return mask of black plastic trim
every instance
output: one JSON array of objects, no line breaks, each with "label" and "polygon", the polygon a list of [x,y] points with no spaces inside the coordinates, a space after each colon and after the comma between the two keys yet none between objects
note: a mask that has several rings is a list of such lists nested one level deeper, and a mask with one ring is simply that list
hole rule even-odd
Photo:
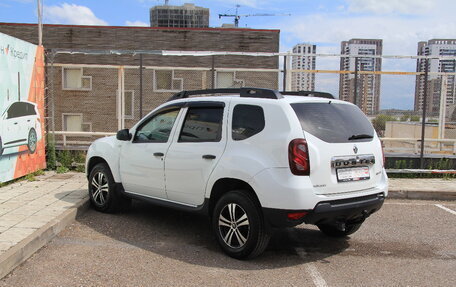
[{"label": "black plastic trim", "polygon": [[332,94],[325,92],[307,91],[281,91],[280,93],[283,95],[288,96],[286,95],[299,96],[318,97],[331,99],[335,99],[335,98]]},{"label": "black plastic trim", "polygon": [[173,202],[148,197],[130,193],[126,192],[123,187],[122,183],[115,183],[115,187],[120,193],[126,197],[147,202],[156,205],[174,209],[188,212],[192,212],[204,214],[208,214],[209,208],[209,199],[205,197],[203,204],[194,207]]},{"label": "black plastic trim", "polygon": [[13,141],[5,143],[4,144],[4,145],[15,144],[15,143],[24,142],[28,140],[26,139],[22,139]]},{"label": "black plastic trim", "polygon": [[168,100],[169,101],[180,99],[188,98],[193,95],[198,95],[219,94],[238,94],[242,97],[259,98],[280,99],[284,97],[277,91],[269,89],[255,88],[249,88],[243,87],[245,88],[226,88],[214,89],[196,90],[182,91],[171,96]]},{"label": "black plastic trim", "polygon": [[194,108],[192,107],[201,108],[207,107],[212,108],[217,108],[221,107],[223,108],[225,107],[225,103],[224,102],[212,101],[190,101],[185,104],[185,107],[189,107]]},{"label": "black plastic trim", "polygon": [[[263,208],[263,212],[266,222],[272,227],[290,227],[298,225],[302,223],[313,224],[341,222],[362,222],[369,216],[380,209],[383,204],[385,198],[383,193],[366,196],[339,200],[319,202],[313,210],[293,210],[266,208]],[[299,220],[289,220],[287,216],[288,213],[295,213],[297,212],[305,212],[309,213]]]}]

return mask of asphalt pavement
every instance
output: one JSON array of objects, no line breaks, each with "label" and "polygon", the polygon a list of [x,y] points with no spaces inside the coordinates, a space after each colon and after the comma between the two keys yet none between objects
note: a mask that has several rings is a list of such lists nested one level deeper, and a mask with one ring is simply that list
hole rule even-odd
[{"label": "asphalt pavement", "polygon": [[425,201],[388,199],[381,210],[367,219],[359,231],[346,239],[333,239],[325,236],[312,226],[304,225],[283,230],[274,235],[265,253],[256,259],[245,261],[235,260],[224,255],[217,245],[206,217],[159,207],[143,203],[135,202],[133,210],[119,214],[102,214],[90,209],[28,260],[0,281],[0,286],[454,286],[456,281],[456,201]]}]

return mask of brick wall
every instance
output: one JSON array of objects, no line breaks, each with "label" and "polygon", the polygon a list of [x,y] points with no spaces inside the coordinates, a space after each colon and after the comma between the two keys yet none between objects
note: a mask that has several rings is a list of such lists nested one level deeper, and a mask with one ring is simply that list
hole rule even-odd
[{"label": "brick wall", "polygon": [[[167,50],[190,51],[226,51],[249,52],[279,52],[279,30],[233,29],[211,28],[202,29],[141,27],[74,26],[66,25],[44,25],[43,32],[43,44],[46,49],[60,48],[65,49],[118,50]],[[76,55],[61,55],[56,58],[55,63],[113,64],[128,65],[138,61],[138,56],[124,56],[100,55],[96,56]],[[166,57],[149,55],[144,57],[144,64],[148,65],[192,67],[211,66],[211,57]],[[222,56],[216,56],[216,62],[219,67],[235,67],[278,68],[278,62],[276,58],[266,57],[252,57],[246,61],[244,57]],[[37,26],[33,24],[0,23],[0,32],[37,44]]]},{"label": "brick wall", "polygon": [[[272,52],[279,52],[279,30],[227,29],[177,29],[88,26],[44,25],[43,42],[46,49],[60,48],[68,49],[113,50],[169,50],[204,51]],[[114,65],[139,66],[139,55],[98,55],[66,54],[57,56],[54,60],[53,75],[53,86],[50,86],[50,70],[48,58],[48,93],[53,90],[55,101],[55,118],[56,130],[64,130],[63,115],[68,114],[79,114],[83,116],[84,130],[111,132],[118,130],[117,110],[118,68],[97,68],[92,65]],[[212,88],[212,57],[206,57],[143,55],[143,65],[150,67],[175,67],[174,78],[182,79],[183,84],[182,88],[186,90]],[[256,69],[278,69],[278,57],[215,56],[214,61],[216,70],[229,68]],[[167,100],[175,92],[163,92],[154,90],[154,69],[148,68],[143,71],[143,116]],[[92,77],[92,89],[88,91],[62,89],[62,64],[83,65],[83,75]],[[236,71],[235,76],[243,85],[278,89],[278,72],[269,72]],[[139,119],[139,80],[139,69],[125,68],[125,90],[134,91],[134,99],[133,103],[134,117],[125,121],[126,128],[133,126]],[[37,25],[0,23],[0,32],[31,42],[37,43]],[[176,67],[204,68],[197,70],[180,70]]]}]

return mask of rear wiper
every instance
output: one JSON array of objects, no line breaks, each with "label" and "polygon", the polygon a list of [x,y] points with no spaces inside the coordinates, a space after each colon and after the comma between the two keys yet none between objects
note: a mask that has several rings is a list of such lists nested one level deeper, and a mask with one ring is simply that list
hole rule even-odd
[{"label": "rear wiper", "polygon": [[367,139],[373,138],[373,136],[372,135],[364,134],[359,134],[357,135],[353,135],[347,139],[350,140],[365,139]]}]

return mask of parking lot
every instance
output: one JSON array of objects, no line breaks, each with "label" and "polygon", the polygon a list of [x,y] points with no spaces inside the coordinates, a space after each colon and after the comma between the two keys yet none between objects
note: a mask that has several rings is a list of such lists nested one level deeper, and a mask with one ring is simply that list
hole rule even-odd
[{"label": "parking lot", "polygon": [[85,213],[47,245],[1,281],[0,286],[150,286],[154,285],[169,286],[215,286],[454,286],[456,279],[456,202],[393,200],[389,199],[378,213],[369,218],[360,230],[348,239],[335,240],[325,236],[312,226],[303,225],[276,233],[265,253],[258,258],[246,262],[229,258],[222,253],[211,234],[208,219],[202,216],[177,211],[137,202],[133,211],[115,215],[103,214],[90,210]]}]

